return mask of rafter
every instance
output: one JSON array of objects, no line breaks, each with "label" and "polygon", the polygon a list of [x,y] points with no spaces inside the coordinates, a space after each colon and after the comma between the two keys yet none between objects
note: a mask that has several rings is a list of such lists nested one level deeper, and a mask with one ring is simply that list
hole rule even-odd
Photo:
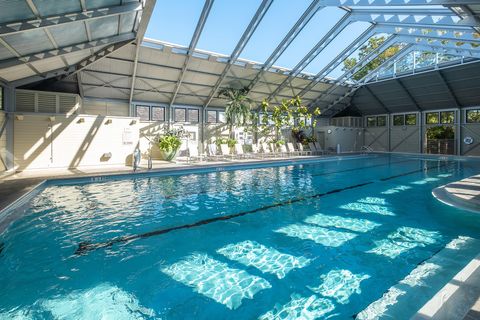
[{"label": "rafter", "polygon": [[135,2],[122,5],[102,8],[67,14],[53,16],[37,19],[28,20],[11,23],[4,23],[0,24],[0,36],[3,36],[21,33],[32,30],[38,30],[55,26],[66,25],[80,21],[88,20],[89,21],[101,18],[123,14],[142,10],[142,4]]},{"label": "rafter", "polygon": [[250,90],[256,85],[266,71],[268,71],[289,46],[308,23],[318,11],[325,7],[320,5],[320,0],[314,0],[309,6],[291,29],[274,50],[264,63],[255,77],[248,86]]},{"label": "rafter", "polygon": [[242,36],[229,58],[225,67],[222,73],[218,79],[214,87],[209,96],[206,100],[204,104],[204,108],[207,108],[211,102],[229,71],[234,62],[236,61],[265,15],[273,2],[273,0],[263,0]]},{"label": "rafter", "polygon": [[275,96],[281,92],[284,88],[290,84],[292,80],[300,74],[321,52],[350,24],[350,13],[346,13],[327,33],[309,52],[289,73],[288,77],[275,89],[275,91],[268,96],[267,100],[271,100]]},{"label": "rafter", "polygon": [[180,73],[180,76],[176,84],[169,104],[170,106],[174,104],[177,94],[181,86],[188,68],[189,63],[199,39],[204,27],[214,2],[214,0],[206,0],[202,11],[196,27],[189,46],[188,51],[183,64],[182,69]]},{"label": "rafter", "polygon": [[321,4],[325,6],[416,6],[439,5],[461,5],[478,4],[478,0],[415,0],[321,0]]},{"label": "rafter", "polygon": [[381,106],[387,114],[390,114],[391,112],[388,108],[381,100],[368,86],[364,86],[365,90],[372,96],[377,103],[377,104]]}]

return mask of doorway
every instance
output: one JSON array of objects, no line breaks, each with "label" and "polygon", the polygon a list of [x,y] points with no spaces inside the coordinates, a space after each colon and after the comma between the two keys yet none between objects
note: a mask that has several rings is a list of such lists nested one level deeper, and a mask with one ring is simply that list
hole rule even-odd
[{"label": "doorway", "polygon": [[454,155],[456,152],[456,143],[455,120],[455,111],[441,111],[439,112],[427,112],[425,115],[425,124],[426,122],[424,152],[428,154],[437,154]]}]

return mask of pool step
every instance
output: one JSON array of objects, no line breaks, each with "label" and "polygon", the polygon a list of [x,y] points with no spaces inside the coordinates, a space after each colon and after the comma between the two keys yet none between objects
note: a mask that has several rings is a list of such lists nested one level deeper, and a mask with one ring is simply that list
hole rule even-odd
[{"label": "pool step", "polygon": [[[419,309],[433,296],[440,290],[442,285],[448,282],[456,272],[464,267],[464,261],[469,261],[477,256],[480,245],[480,240],[468,237],[464,237],[460,236],[449,243],[441,250],[429,259],[421,263],[408,275],[398,283],[385,292],[381,298],[373,302],[366,308],[356,315],[356,319],[361,320],[386,319],[408,319],[415,315],[415,310]],[[442,319],[454,320],[454,318],[437,318]],[[428,319],[426,318],[414,318],[417,319]]]}]

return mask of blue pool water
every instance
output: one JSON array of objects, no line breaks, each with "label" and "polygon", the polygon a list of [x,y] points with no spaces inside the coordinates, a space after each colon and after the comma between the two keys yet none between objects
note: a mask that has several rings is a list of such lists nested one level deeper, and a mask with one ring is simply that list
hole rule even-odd
[{"label": "blue pool water", "polygon": [[263,168],[170,176],[133,177],[92,183],[64,183],[47,187],[20,209],[25,212],[0,235],[0,319],[309,319],[373,319],[382,318],[407,319],[427,301],[477,254],[479,246],[480,216],[444,205],[431,196],[432,188],[473,175],[480,171],[480,162],[432,160],[402,156],[372,155],[356,158]]}]

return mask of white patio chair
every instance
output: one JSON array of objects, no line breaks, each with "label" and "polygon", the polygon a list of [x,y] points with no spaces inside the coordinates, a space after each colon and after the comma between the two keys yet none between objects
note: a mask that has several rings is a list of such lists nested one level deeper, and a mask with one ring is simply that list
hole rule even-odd
[{"label": "white patio chair", "polygon": [[286,145],[288,151],[290,155],[301,155],[301,152],[300,151],[295,149],[293,144],[292,142],[288,142]]},{"label": "white patio chair", "polygon": [[220,144],[220,151],[224,159],[226,159],[230,158],[230,160],[232,160],[234,159],[234,155],[232,154],[231,154],[229,146],[226,144]]},{"label": "white patio chair", "polygon": [[301,143],[299,143],[297,144],[299,152],[302,154],[308,155],[312,155],[313,154],[312,151],[306,150],[305,151],[303,144]]}]

